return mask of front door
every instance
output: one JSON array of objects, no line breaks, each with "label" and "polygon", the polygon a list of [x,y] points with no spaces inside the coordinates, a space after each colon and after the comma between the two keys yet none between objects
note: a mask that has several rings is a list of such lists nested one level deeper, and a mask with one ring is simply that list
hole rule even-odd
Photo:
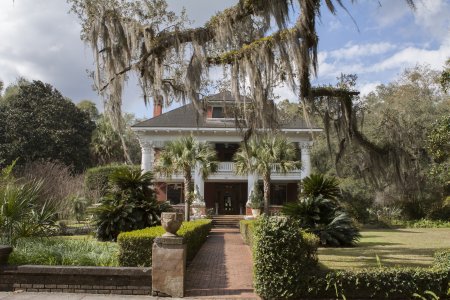
[{"label": "front door", "polygon": [[239,198],[240,192],[238,184],[219,184],[218,187],[217,194],[219,202],[219,214],[223,214],[232,215],[239,214]]}]

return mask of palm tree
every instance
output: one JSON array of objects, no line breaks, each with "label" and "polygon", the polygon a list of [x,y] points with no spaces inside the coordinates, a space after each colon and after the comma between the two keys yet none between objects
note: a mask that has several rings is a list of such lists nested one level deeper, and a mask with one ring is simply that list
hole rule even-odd
[{"label": "palm tree", "polygon": [[296,160],[296,152],[293,144],[288,142],[286,138],[278,134],[263,134],[263,135],[255,137],[249,141],[247,145],[243,144],[234,157],[235,163],[236,173],[240,175],[246,175],[249,173],[255,173],[260,176],[262,176],[264,189],[264,211],[267,215],[269,211],[270,190],[271,174],[273,169],[284,174],[301,166],[300,161]]},{"label": "palm tree", "polygon": [[185,218],[188,222],[190,215],[190,206],[193,194],[192,171],[198,163],[200,168],[201,176],[205,179],[212,173],[216,172],[218,167],[218,163],[215,150],[207,143],[203,143],[198,141],[191,136],[188,136],[168,143],[160,155],[155,167],[155,171],[165,176],[170,177],[173,173],[181,172],[184,177]]}]

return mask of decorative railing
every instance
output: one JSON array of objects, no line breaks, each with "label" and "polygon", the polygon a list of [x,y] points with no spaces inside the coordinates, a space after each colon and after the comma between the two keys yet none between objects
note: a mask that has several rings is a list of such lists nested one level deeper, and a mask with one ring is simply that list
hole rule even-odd
[{"label": "decorative railing", "polygon": [[218,169],[217,171],[220,172],[234,172],[234,163],[232,162],[219,162]]},{"label": "decorative railing", "polygon": [[[235,163],[231,162],[220,162],[219,161],[217,173],[224,172],[234,172],[235,170]],[[278,164],[274,164],[272,167],[272,173],[279,173],[279,169]],[[302,171],[299,169],[295,169],[287,173],[299,173]]]}]

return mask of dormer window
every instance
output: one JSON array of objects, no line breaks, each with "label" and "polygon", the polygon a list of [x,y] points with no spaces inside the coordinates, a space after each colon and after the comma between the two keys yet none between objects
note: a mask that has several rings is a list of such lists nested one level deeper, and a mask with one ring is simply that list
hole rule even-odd
[{"label": "dormer window", "polygon": [[214,107],[212,107],[212,118],[224,118],[224,107],[216,106]]}]

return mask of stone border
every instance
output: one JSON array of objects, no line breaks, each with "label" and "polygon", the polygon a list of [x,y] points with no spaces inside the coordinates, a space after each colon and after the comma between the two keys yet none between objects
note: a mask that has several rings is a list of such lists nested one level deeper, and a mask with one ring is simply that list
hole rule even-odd
[{"label": "stone border", "polygon": [[80,293],[105,294],[151,295],[152,276],[150,268],[118,267],[92,267],[70,266],[51,266],[29,265],[21,266],[6,266],[0,267],[0,291],[16,291],[20,290],[30,292],[57,292]]}]

